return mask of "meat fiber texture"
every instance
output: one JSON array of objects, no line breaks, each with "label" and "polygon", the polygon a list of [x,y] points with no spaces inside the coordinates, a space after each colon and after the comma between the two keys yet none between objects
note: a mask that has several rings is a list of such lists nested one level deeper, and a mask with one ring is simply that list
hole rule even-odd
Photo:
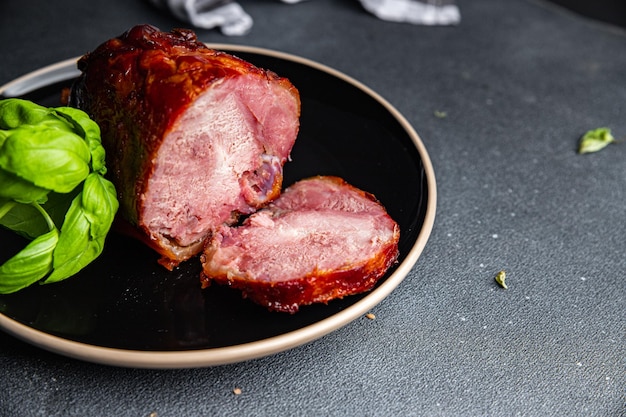
[{"label": "meat fiber texture", "polygon": [[301,180],[286,189],[280,197],[268,206],[251,215],[238,227],[221,226],[208,242],[201,259],[203,266],[203,283],[206,287],[212,282],[228,285],[242,291],[243,296],[273,311],[296,313],[302,305],[321,303],[370,290],[397,260],[398,255],[399,227],[373,195],[356,188],[338,177],[319,176]]},{"label": "meat fiber texture", "polygon": [[288,159],[299,129],[300,102],[299,93],[289,80],[231,55],[210,49],[198,40],[192,31],[180,29],[165,33],[149,25],[139,25],[106,42],[79,59],[78,66],[82,73],[70,91],[70,104],[86,111],[101,127],[110,175],[119,192],[120,212],[146,242],[162,255],[160,262],[169,269],[200,252],[204,242],[219,225],[235,223],[240,215],[250,214],[276,198],[281,192],[283,165]]}]

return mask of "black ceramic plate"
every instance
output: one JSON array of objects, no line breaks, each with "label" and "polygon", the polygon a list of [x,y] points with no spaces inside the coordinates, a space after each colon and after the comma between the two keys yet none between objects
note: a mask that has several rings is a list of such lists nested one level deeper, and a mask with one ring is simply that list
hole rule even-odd
[{"label": "black ceramic plate", "polygon": [[[157,264],[157,255],[138,241],[111,233],[102,256],[76,276],[57,284],[32,286],[14,294],[0,296],[0,328],[28,342],[48,350],[83,360],[118,366],[158,368],[198,367],[236,362],[276,353],[311,341],[339,328],[364,314],[392,292],[412,268],[426,243],[434,222],[436,191],[433,169],[426,151],[419,137],[398,111],[373,91],[346,75],[320,64],[294,56],[263,49],[228,45],[209,45],[232,53],[290,79],[300,92],[302,102],[301,129],[290,160],[285,167],[284,186],[312,175],[335,175],[376,196],[401,227],[399,264],[393,267],[372,291],[321,305],[303,307],[297,314],[272,313],[242,298],[238,291],[215,285],[203,290],[199,286],[200,262],[192,259],[170,273]],[[60,92],[76,75],[74,58],[24,76],[0,88],[0,95],[22,97],[50,106],[59,105]],[[3,254],[21,249],[25,243],[9,231],[0,230]]]}]

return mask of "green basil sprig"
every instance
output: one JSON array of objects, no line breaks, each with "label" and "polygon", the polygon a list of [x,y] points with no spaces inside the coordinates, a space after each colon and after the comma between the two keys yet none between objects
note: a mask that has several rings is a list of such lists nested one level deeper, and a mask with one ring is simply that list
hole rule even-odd
[{"label": "green basil sprig", "polygon": [[38,282],[45,284],[60,281],[74,275],[100,255],[119,206],[114,185],[106,179],[105,151],[101,143],[99,126],[80,110],[68,107],[47,108],[27,100],[17,99],[0,100],[0,224],[31,240],[24,248],[0,266],[0,293],[11,293]]}]

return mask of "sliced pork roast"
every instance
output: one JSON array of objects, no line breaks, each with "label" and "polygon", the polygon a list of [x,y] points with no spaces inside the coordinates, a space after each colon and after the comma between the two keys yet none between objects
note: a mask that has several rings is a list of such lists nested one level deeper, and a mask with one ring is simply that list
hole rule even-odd
[{"label": "sliced pork roast", "polygon": [[203,286],[207,286],[212,282],[229,285],[242,291],[243,296],[274,311],[295,313],[303,305],[321,303],[370,290],[398,258],[399,227],[373,195],[351,186],[342,179],[330,176],[319,176],[302,180],[287,188],[280,197],[267,207],[251,215],[238,227],[222,226],[208,242],[201,258],[203,266]]},{"label": "sliced pork roast", "polygon": [[105,43],[79,59],[78,66],[82,73],[70,91],[70,105],[83,109],[101,126],[110,177],[118,188],[122,214],[162,256],[161,263],[170,269],[202,250],[204,240],[220,225],[234,223],[240,214],[250,214],[277,197],[282,187],[282,167],[288,158],[299,129],[300,100],[298,91],[288,80],[228,54],[207,48],[191,31],[180,29],[167,33],[146,25],[140,25]]}]

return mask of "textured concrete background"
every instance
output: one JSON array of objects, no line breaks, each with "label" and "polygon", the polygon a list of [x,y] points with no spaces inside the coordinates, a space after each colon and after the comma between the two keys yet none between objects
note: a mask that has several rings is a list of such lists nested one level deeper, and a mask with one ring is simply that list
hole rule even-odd
[{"label": "textured concrete background", "polygon": [[[434,165],[438,187],[437,221],[424,253],[405,281],[374,310],[376,320],[360,319],[313,343],[270,357],[216,368],[164,371],[120,369],[80,362],[45,352],[0,332],[0,416],[198,416],[202,415],[347,416],[616,416],[625,415],[626,359],[626,144],[617,144],[594,155],[576,155],[577,140],[587,129],[610,126],[617,136],[626,137],[626,31],[596,22],[541,1],[459,1],[463,20],[458,27],[421,27],[379,21],[350,0],[314,0],[291,6],[273,0],[240,2],[256,22],[250,34],[237,38],[226,38],[217,31],[197,31],[202,41],[260,46],[304,56],[343,71],[377,91],[403,113],[423,139]],[[65,1],[5,0],[0,5],[0,84],[45,65],[80,55],[137,23],[151,23],[165,30],[186,25],[141,1],[121,0]],[[507,269],[509,290],[502,290],[492,279],[500,269]]]}]

